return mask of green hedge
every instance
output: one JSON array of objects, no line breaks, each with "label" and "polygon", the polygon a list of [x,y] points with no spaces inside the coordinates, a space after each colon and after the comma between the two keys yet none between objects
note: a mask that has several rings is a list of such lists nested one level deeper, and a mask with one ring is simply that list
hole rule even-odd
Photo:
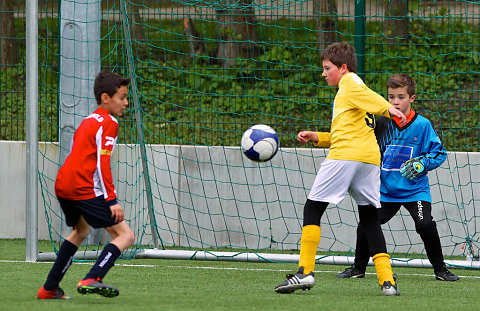
[{"label": "green hedge", "polygon": [[[257,25],[259,37],[256,47],[260,53],[255,59],[238,59],[233,67],[226,69],[215,63],[211,56],[217,47],[215,22],[196,22],[196,27],[206,39],[210,56],[203,55],[190,59],[188,42],[182,32],[183,20],[149,20],[146,28],[147,45],[134,43],[135,68],[145,134],[148,143],[222,145],[237,145],[244,130],[254,123],[268,123],[280,133],[282,146],[294,146],[296,132],[303,129],[329,130],[332,104],[336,89],[327,87],[323,77],[314,21],[280,19]],[[385,82],[390,74],[405,73],[412,75],[417,82],[417,98],[413,108],[431,120],[449,150],[479,151],[479,90],[480,75],[478,71],[480,60],[479,47],[479,25],[459,21],[431,22],[419,19],[412,22],[410,39],[404,45],[386,40],[382,33],[382,23],[367,23],[366,71],[365,80],[370,88],[386,96]],[[57,141],[58,39],[57,19],[41,19],[39,60],[40,64],[39,132],[42,140]],[[24,64],[14,68],[1,70],[0,124],[1,139],[24,139]],[[105,69],[113,69],[123,74],[128,74],[120,23],[102,24],[102,42],[101,46],[102,64]],[[136,142],[133,99],[130,99],[131,108],[122,120],[121,142]],[[343,30],[341,39],[353,43],[353,22],[343,21],[338,24],[339,31]]]}]

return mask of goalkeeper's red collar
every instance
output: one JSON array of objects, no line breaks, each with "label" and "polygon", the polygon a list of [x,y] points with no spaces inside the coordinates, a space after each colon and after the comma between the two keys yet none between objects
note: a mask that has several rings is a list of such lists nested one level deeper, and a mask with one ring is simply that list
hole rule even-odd
[{"label": "goalkeeper's red collar", "polygon": [[[406,121],[404,125],[404,126],[408,124],[412,120],[415,115],[415,112],[412,108],[409,113],[406,117]],[[394,119],[394,120],[399,127],[401,128],[402,126],[400,123],[400,118],[395,116]]]}]

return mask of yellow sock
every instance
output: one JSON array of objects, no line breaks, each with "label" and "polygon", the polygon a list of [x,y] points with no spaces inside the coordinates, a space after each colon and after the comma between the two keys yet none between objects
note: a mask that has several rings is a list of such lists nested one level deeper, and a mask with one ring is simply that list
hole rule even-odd
[{"label": "yellow sock", "polygon": [[299,267],[303,266],[305,275],[313,271],[315,266],[315,258],[317,250],[320,241],[321,231],[321,227],[314,225],[307,225],[302,228],[301,244],[300,248],[300,252]]},{"label": "yellow sock", "polygon": [[393,274],[390,262],[390,256],[386,253],[378,253],[371,258],[374,262],[377,274],[377,276],[380,286],[382,286],[385,281],[390,281],[392,285],[395,285],[395,282],[393,278]]}]

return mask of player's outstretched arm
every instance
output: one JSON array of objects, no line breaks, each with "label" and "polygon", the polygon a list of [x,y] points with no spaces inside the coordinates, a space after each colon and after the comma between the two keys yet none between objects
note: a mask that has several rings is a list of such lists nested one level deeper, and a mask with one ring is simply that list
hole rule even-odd
[{"label": "player's outstretched arm", "polygon": [[392,106],[388,109],[391,116],[394,116],[400,118],[400,123],[402,126],[406,124],[406,116],[399,110],[393,106]]},{"label": "player's outstretched arm", "polygon": [[310,141],[312,141],[315,143],[319,142],[318,141],[318,137],[317,132],[309,131],[302,131],[298,133],[297,137],[297,141],[298,141],[302,144],[304,144]]}]

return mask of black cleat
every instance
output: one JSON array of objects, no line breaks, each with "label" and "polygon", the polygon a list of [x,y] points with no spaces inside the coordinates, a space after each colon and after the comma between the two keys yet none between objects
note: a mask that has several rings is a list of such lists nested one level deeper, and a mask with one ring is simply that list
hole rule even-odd
[{"label": "black cleat", "polygon": [[450,272],[446,267],[442,267],[440,270],[436,271],[435,272],[435,276],[436,280],[444,281],[448,281],[452,282],[460,280],[459,279],[459,277]]},{"label": "black cleat", "polygon": [[296,274],[287,274],[287,280],[275,287],[275,292],[283,294],[288,294],[293,292],[299,289],[306,290],[306,289],[310,290],[315,284],[314,273],[312,272],[306,275],[303,274],[304,268],[305,267],[301,266]]},{"label": "black cleat", "polygon": [[394,278],[395,285],[392,285],[390,281],[385,281],[381,287],[383,295],[388,296],[399,296],[400,294],[400,293],[397,287],[397,274],[393,274],[393,280]]},{"label": "black cleat", "polygon": [[119,290],[109,285],[103,283],[98,279],[90,279],[80,280],[77,285],[77,291],[81,294],[91,294],[96,293],[107,298],[111,298],[115,297],[119,295]]},{"label": "black cleat", "polygon": [[365,270],[362,271],[356,268],[355,265],[351,265],[353,266],[347,268],[342,272],[337,275],[336,278],[364,278],[365,276]]}]

